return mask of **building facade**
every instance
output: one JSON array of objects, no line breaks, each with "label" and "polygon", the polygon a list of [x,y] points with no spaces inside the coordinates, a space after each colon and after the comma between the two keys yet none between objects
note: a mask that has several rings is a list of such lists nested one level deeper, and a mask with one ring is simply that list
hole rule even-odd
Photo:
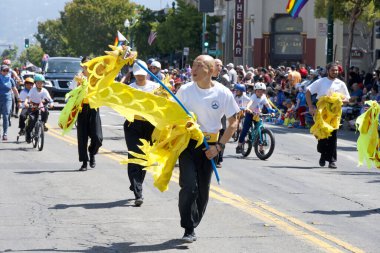
[{"label": "building facade", "polygon": [[[223,17],[219,25],[220,37],[216,50],[220,49],[223,53],[220,58],[225,62],[233,62],[237,64],[256,66],[274,66],[302,63],[313,68],[326,65],[326,55],[327,23],[326,19],[315,19],[314,14],[314,1],[309,1],[300,12],[299,17],[294,19],[286,13],[287,1],[281,0],[215,0],[215,11],[207,14]],[[363,40],[363,29],[358,27],[355,34],[351,64],[366,70],[370,70],[373,63],[374,49],[369,46],[371,39]],[[341,21],[334,20],[334,60],[344,63],[347,37],[346,28]],[[197,5],[200,0],[186,0],[192,4]]]}]

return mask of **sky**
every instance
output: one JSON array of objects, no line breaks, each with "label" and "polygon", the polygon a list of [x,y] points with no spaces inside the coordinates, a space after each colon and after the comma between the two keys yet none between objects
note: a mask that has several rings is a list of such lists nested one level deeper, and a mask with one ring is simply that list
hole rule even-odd
[{"label": "sky", "polygon": [[[36,41],[33,35],[37,32],[37,28],[38,22],[44,21],[48,19],[54,19],[59,17],[59,13],[64,9],[64,4],[72,0],[0,0],[1,19],[0,32],[0,53],[10,45],[14,45],[18,46],[20,52],[24,47],[24,39],[29,37],[31,45],[36,42]],[[150,9],[154,10],[163,9],[168,3],[171,7],[172,0],[131,0],[131,1],[144,6]]]}]

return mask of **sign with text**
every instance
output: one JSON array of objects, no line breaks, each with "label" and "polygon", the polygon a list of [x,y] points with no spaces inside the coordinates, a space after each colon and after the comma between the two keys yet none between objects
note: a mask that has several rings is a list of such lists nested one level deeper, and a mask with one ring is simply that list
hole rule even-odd
[{"label": "sign with text", "polygon": [[244,0],[236,0],[235,11],[235,19],[234,40],[234,57],[241,57],[243,56],[243,52],[244,44],[243,46],[244,41],[243,37],[244,33]]}]

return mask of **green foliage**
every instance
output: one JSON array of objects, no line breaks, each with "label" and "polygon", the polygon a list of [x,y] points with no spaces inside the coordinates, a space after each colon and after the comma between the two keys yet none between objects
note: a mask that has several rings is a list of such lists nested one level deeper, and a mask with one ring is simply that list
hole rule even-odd
[{"label": "green foliage", "polygon": [[334,19],[337,19],[347,23],[350,21],[351,15],[354,8],[356,6],[362,11],[360,15],[359,20],[366,22],[369,26],[373,25],[373,20],[380,17],[380,0],[315,0],[315,14],[314,12],[316,18],[325,18],[326,16],[329,1],[333,1],[334,7]]},{"label": "green foliage", "polygon": [[[184,0],[178,0],[177,3],[178,8],[168,16],[165,22],[161,23],[157,29],[158,34],[157,39],[157,43],[160,50],[164,52],[174,52],[178,50],[182,51],[184,47],[190,47],[190,60],[201,54],[202,17],[202,13],[198,12],[197,8],[190,4],[186,4]],[[211,24],[213,24],[219,19],[215,17],[208,17],[207,31],[211,30]],[[215,41],[215,34],[210,34],[210,44]]]},{"label": "green foliage", "polygon": [[20,56],[19,59],[20,62],[25,64],[27,60],[28,61],[32,63],[37,66],[41,66],[41,62],[44,52],[40,46],[35,44],[31,44],[29,48],[24,50],[23,51]]},{"label": "green foliage", "polygon": [[51,56],[64,56],[68,55],[72,52],[69,45],[64,33],[63,25],[60,18],[55,20],[48,20],[45,22],[38,24],[38,31],[35,36],[37,40],[40,44],[44,51]]},{"label": "green foliage", "polygon": [[14,47],[10,49],[6,49],[2,52],[1,57],[1,59],[9,59],[13,62],[16,58],[18,48],[19,47],[15,46]]},{"label": "green foliage", "polygon": [[159,51],[156,40],[152,45],[148,45],[148,38],[151,31],[156,31],[156,27],[160,24],[158,20],[164,20],[163,14],[155,12],[149,9],[142,9],[138,18],[138,22],[134,26],[134,27],[130,29],[130,35],[132,35],[134,47],[134,51],[136,48],[139,54],[138,58],[147,59],[148,57],[155,56]]},{"label": "green foliage", "polygon": [[76,55],[88,55],[92,53],[99,55],[104,53],[104,50],[108,50],[107,45],[113,44],[117,30],[125,31],[124,22],[127,18],[131,20],[134,9],[137,6],[128,0],[75,0],[66,4],[64,11],[61,16],[62,23],[67,40],[68,43]]}]

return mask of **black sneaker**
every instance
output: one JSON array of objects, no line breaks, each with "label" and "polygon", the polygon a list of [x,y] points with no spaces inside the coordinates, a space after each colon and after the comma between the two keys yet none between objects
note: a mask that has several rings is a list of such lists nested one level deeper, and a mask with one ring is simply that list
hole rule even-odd
[{"label": "black sneaker", "polygon": [[322,167],[324,167],[326,163],[324,159],[322,159],[322,156],[319,160],[319,165]]},{"label": "black sneaker", "polygon": [[94,155],[90,155],[90,158],[89,163],[91,168],[95,168],[96,164]]},{"label": "black sneaker", "polygon": [[47,132],[48,131],[48,127],[44,124],[43,128],[44,126],[44,132]]},{"label": "black sneaker", "polygon": [[24,135],[25,134],[25,130],[21,129],[20,130],[18,134],[20,136]]},{"label": "black sneaker", "polygon": [[236,153],[238,154],[242,153],[242,146],[237,146],[236,149]]},{"label": "black sneaker", "polygon": [[195,232],[189,233],[185,232],[185,233],[182,238],[182,241],[185,243],[191,243],[196,241],[197,240],[197,236],[196,238]]},{"label": "black sneaker", "polygon": [[143,198],[137,198],[135,201],[135,205],[136,207],[140,207],[143,203]]},{"label": "black sneaker", "polygon": [[338,166],[334,163],[336,162],[330,162],[328,167],[334,169],[338,168],[336,167]]}]

